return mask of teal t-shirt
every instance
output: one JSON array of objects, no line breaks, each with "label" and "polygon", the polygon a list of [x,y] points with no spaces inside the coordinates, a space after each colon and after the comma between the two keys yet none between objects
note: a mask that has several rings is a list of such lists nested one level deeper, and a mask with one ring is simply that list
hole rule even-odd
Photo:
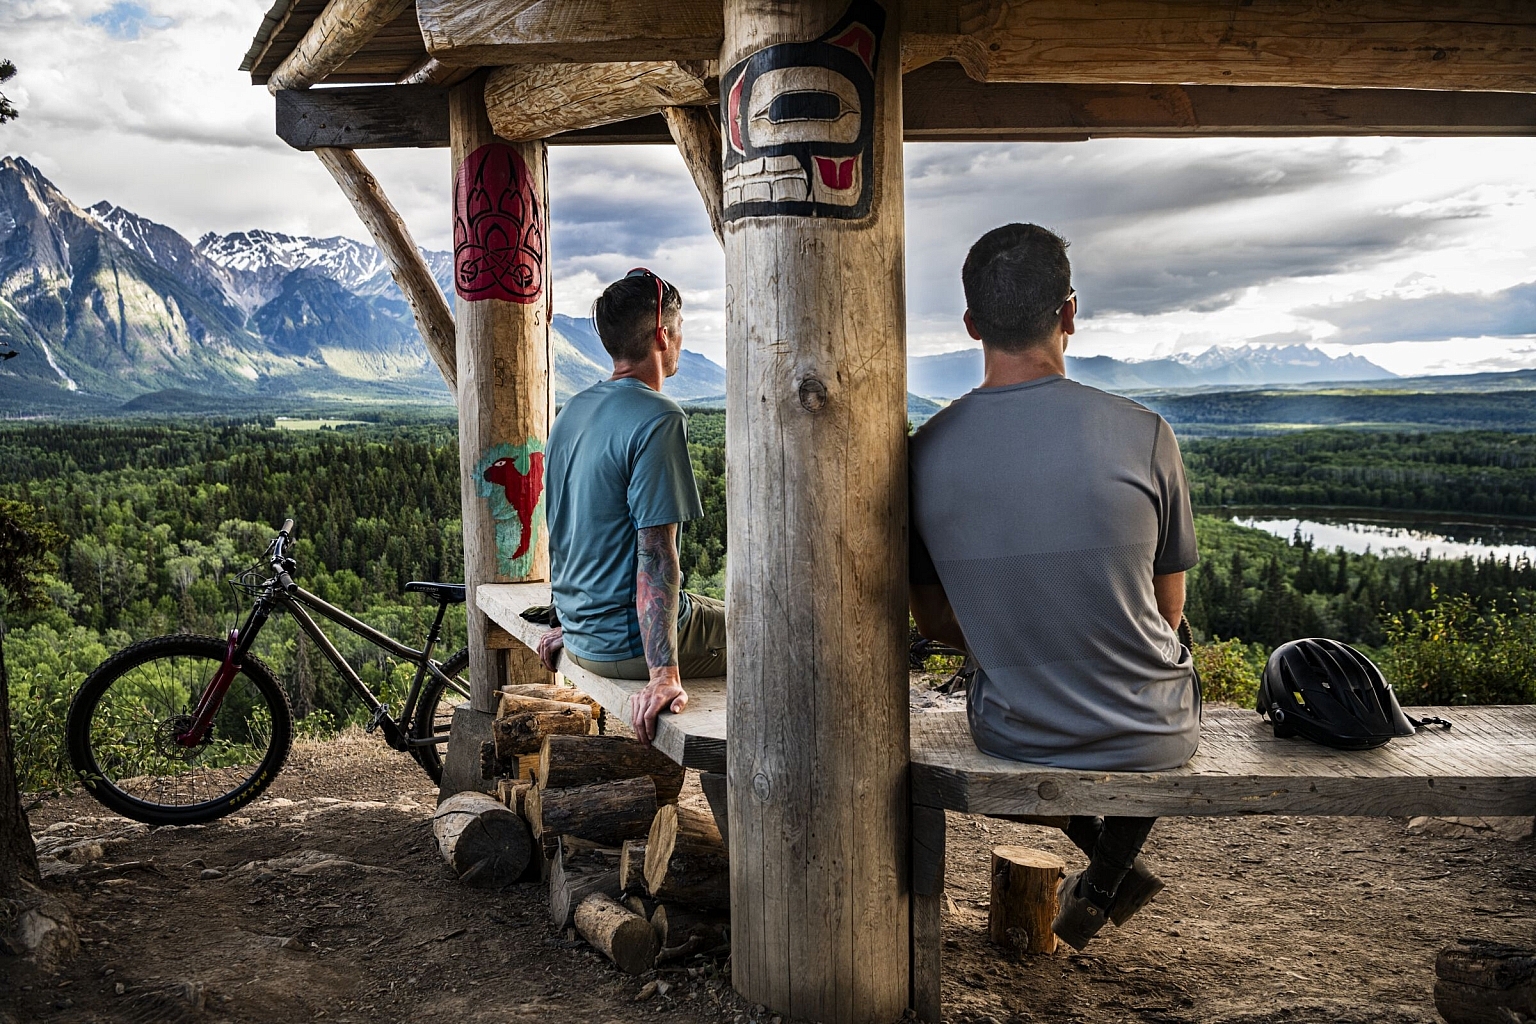
[{"label": "teal t-shirt", "polygon": [[553,598],[564,632],[565,647],[577,656],[596,661],[618,661],[645,655],[636,610],[637,531],[647,527],[692,521],[703,514],[687,446],[687,416],[676,402],[640,381],[628,378],[601,382],[570,398],[557,416],[546,446],[546,507],[550,541]]}]

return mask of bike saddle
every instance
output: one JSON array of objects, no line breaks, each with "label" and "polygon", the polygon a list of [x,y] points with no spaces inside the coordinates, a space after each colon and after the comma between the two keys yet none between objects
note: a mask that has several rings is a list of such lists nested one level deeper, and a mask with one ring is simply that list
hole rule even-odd
[{"label": "bike saddle", "polygon": [[466,586],[462,584],[457,584],[423,581],[412,581],[405,584],[404,591],[435,595],[441,603],[464,603],[466,599]]}]

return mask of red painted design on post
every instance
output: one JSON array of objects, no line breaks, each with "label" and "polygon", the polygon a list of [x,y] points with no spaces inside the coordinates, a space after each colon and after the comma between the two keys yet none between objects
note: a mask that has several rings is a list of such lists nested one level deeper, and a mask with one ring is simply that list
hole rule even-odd
[{"label": "red painted design on post", "polygon": [[542,293],[546,248],[545,223],[535,184],[525,162],[512,146],[492,142],[473,151],[460,165],[454,185],[454,262],[456,294],[468,301],[496,299],[526,304],[537,302]]},{"label": "red painted design on post", "polygon": [[533,515],[543,491],[544,483],[544,452],[536,451],[529,454],[529,469],[526,474],[518,472],[514,458],[500,458],[484,471],[485,481],[504,487],[507,503],[517,512],[520,521],[523,525],[519,542],[510,559],[514,561],[526,554],[533,538]]},{"label": "red painted design on post", "polygon": [[854,158],[839,160],[818,156],[814,158],[821,180],[829,189],[845,190],[853,186]]}]

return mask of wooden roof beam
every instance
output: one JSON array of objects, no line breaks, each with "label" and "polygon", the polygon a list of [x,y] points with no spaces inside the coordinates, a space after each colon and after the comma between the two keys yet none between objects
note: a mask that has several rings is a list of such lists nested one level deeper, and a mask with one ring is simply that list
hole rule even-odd
[{"label": "wooden roof beam", "polygon": [[332,0],[310,26],[298,44],[283,60],[267,81],[268,90],[273,93],[286,89],[304,89],[322,81],[361,49],[382,28],[409,10],[415,0]]},{"label": "wooden roof beam", "polygon": [[[904,81],[904,128],[907,141],[1065,141],[1110,137],[1267,136],[1536,136],[1536,96],[1528,94],[1264,87],[1016,84],[981,84],[969,78],[959,66],[946,61],[907,74]],[[277,135],[301,151],[325,146],[355,148],[443,147],[448,141],[446,90],[427,86],[370,86],[281,92],[277,96]],[[551,144],[669,143],[678,141],[676,130],[655,114],[552,135]]]},{"label": "wooden roof beam", "polygon": [[[1074,0],[912,0],[904,9],[903,66],[906,70],[943,58],[958,59],[977,80],[996,82],[1118,83],[1410,88],[1414,89],[1536,92],[1536,6],[1525,0],[1369,0],[1324,4],[1311,0],[1102,0],[1093,4]],[[723,31],[720,0],[595,0],[579,4],[554,0],[417,0],[418,17],[428,52],[445,65],[501,65],[524,63],[710,59],[719,55]]]},{"label": "wooden roof beam", "polygon": [[718,98],[718,62],[636,61],[586,64],[559,63],[502,67],[492,72],[485,86],[485,104],[496,135],[515,142],[542,139],[567,131],[596,127],[660,112],[667,107],[705,105]]},{"label": "wooden roof beam", "polygon": [[634,0],[589,0],[580,4],[564,0],[417,0],[417,15],[428,53],[445,64],[479,66],[553,62],[591,63],[615,61],[718,60],[723,40],[723,12],[720,0],[667,0],[663,3]]}]

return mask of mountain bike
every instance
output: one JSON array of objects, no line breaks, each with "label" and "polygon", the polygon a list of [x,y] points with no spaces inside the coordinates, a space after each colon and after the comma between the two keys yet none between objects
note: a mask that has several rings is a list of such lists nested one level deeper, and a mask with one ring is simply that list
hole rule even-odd
[{"label": "mountain bike", "polygon": [[[298,567],[290,552],[294,523],[288,519],[257,562],[228,581],[235,591],[253,600],[248,616],[224,638],[183,634],[147,639],[112,655],[85,680],[72,703],[67,724],[67,748],[75,772],[93,797],[117,813],[151,825],[205,823],[228,813],[256,798],[280,772],[292,742],[293,722],[289,701],[268,667],[250,651],[262,629],[274,615],[288,612],[372,713],[365,731],[381,731],[390,748],[410,753],[435,782],[439,781],[454,707],[469,698],[467,647],[440,663],[432,658],[449,605],[465,602],[464,584],[410,581],[404,590],[434,596],[439,607],[422,649],[410,648],[295,584]],[[398,716],[371,691],[318,625],[311,611],[417,667],[414,678]]]}]

